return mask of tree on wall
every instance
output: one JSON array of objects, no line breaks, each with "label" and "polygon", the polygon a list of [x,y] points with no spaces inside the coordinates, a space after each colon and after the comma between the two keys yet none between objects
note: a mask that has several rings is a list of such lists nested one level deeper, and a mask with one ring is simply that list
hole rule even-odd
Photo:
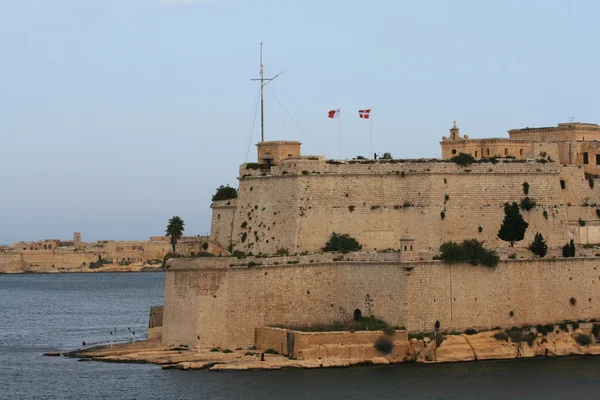
[{"label": "tree on wall", "polygon": [[386,152],[379,158],[384,159],[391,159],[393,158],[391,154],[392,153]]},{"label": "tree on wall", "polygon": [[523,240],[528,224],[523,218],[519,211],[519,205],[514,201],[512,204],[506,203],[504,208],[505,216],[497,236],[502,240],[510,243],[510,247],[514,247],[514,242]]},{"label": "tree on wall", "polygon": [[356,239],[352,237],[347,234],[340,234],[333,232],[329,241],[328,241],[323,249],[326,252],[341,252],[346,253],[352,251],[359,251],[363,248]]},{"label": "tree on wall", "polygon": [[544,257],[547,253],[547,245],[544,239],[542,234],[538,232],[534,237],[534,241],[530,244],[529,249],[531,252],[540,257]]},{"label": "tree on wall", "polygon": [[226,200],[238,198],[238,190],[235,188],[231,187],[228,185],[225,186],[221,185],[220,187],[216,189],[216,193],[212,196],[212,201]]},{"label": "tree on wall", "polygon": [[178,239],[182,236],[184,229],[184,221],[178,216],[174,216],[169,219],[166,231],[166,236],[169,236],[172,247],[173,252],[171,253],[174,255],[176,254],[176,250],[175,250]]}]

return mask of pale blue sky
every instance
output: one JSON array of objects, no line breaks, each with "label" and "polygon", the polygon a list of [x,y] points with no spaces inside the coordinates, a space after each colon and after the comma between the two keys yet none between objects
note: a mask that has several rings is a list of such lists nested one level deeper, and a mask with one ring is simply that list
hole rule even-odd
[{"label": "pale blue sky", "polygon": [[[266,139],[302,140],[303,153],[339,157],[337,123],[325,117],[330,109],[341,108],[344,133],[344,156],[369,155],[368,122],[358,119],[357,109],[373,107],[374,151],[389,151],[397,158],[439,157],[439,141],[456,119],[462,132],[475,137],[504,136],[509,128],[556,125],[573,117],[578,121],[600,123],[598,108],[600,57],[598,50],[600,5],[594,1],[404,1],[89,0],[0,0],[0,243],[47,238],[70,238],[73,231],[81,231],[85,241],[104,239],[140,239],[163,234],[168,217],[179,214],[186,222],[186,234],[207,234],[210,226],[210,197],[219,184],[235,185],[239,164],[245,161],[258,85],[249,80],[257,75],[259,42],[263,41],[265,71],[268,76],[285,71],[266,91]],[[260,126],[255,126],[249,160],[254,162]],[[272,95],[272,90],[303,130],[298,130]]]}]

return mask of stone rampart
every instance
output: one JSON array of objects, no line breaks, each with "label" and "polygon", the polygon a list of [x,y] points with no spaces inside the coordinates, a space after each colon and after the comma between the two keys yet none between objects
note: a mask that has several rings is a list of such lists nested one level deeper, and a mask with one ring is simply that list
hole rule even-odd
[{"label": "stone rampart", "polygon": [[[477,239],[492,247],[507,246],[496,236],[504,215],[504,203],[519,202],[525,197],[523,183],[529,183],[528,196],[536,201],[536,208],[523,213],[529,225],[525,239],[516,246],[529,246],[536,232],[542,232],[550,246],[561,246],[571,239],[580,240],[577,231],[580,218],[586,221],[598,221],[596,209],[589,204],[600,204],[600,190],[590,186],[581,167],[563,166],[550,162],[526,161],[507,161],[496,164],[480,163],[462,167],[453,163],[427,160],[423,162],[377,161],[372,160],[322,163],[321,159],[303,160],[302,172],[292,172],[299,160],[289,159],[269,170],[240,170],[239,196],[234,211],[220,224],[213,210],[213,231],[232,233],[220,239],[229,242],[222,245],[246,252],[274,255],[279,249],[287,249],[290,253],[317,252],[323,247],[333,231],[350,234],[362,244],[364,250],[400,249],[403,243],[412,243],[414,252],[436,251],[443,242],[450,240]],[[315,168],[307,167],[305,163],[313,163]]]},{"label": "stone rampart", "polygon": [[342,319],[340,306],[351,313],[357,308],[366,316],[365,297],[368,293],[373,300],[373,314],[393,326],[404,326],[410,331],[431,331],[436,321],[440,321],[442,330],[487,329],[497,326],[506,327],[525,324],[542,324],[570,320],[600,318],[600,299],[597,288],[600,280],[600,260],[586,258],[554,259],[503,260],[496,269],[469,265],[447,265],[437,261],[408,263],[390,262],[339,262],[245,268],[210,269],[178,268],[176,259],[166,275],[163,343],[195,345],[197,335],[202,345],[229,348],[253,346],[256,328],[275,325],[290,326],[311,326],[315,324],[331,324]]}]

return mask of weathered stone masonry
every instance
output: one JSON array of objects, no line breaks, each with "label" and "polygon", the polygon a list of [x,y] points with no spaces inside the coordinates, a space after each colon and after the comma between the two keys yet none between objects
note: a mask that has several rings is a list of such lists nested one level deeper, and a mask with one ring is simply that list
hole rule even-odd
[{"label": "weathered stone masonry", "polygon": [[[308,326],[321,323],[329,324],[341,318],[339,306],[351,311],[358,309],[365,313],[364,299],[367,293],[372,297],[374,314],[392,325],[404,326],[410,331],[430,331],[438,319],[443,330],[463,330],[471,327],[480,329],[498,326],[507,327],[523,324],[547,323],[599,317],[600,260],[576,258],[555,260],[503,260],[496,269],[467,265],[449,266],[437,261],[408,263],[390,262],[345,262],[242,268],[179,268],[178,263],[186,260],[172,260],[166,279],[163,343],[195,345],[199,335],[201,345],[235,348],[253,345],[255,328],[269,325]],[[576,304],[572,306],[570,298],[575,298]]]}]

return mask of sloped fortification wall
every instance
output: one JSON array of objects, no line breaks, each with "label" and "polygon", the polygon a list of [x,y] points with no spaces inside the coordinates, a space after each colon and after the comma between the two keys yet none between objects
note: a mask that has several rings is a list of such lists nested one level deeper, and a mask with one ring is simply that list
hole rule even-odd
[{"label": "sloped fortification wall", "polygon": [[[282,247],[292,253],[320,251],[333,231],[350,234],[361,242],[366,250],[399,249],[403,240],[414,240],[414,251],[437,250],[441,243],[450,240],[476,239],[484,241],[491,247],[505,247],[506,243],[497,238],[497,233],[504,216],[504,202],[519,202],[525,197],[523,182],[529,183],[529,196],[537,202],[537,206],[523,215],[530,225],[525,238],[518,246],[528,246],[536,232],[542,232],[550,246],[561,246],[571,238],[579,217],[598,222],[594,207],[580,208],[581,204],[600,198],[598,189],[591,189],[580,167],[561,167],[554,163],[527,162],[485,163],[462,167],[453,163],[435,162],[325,164],[320,161],[303,160],[302,165],[295,165],[293,160],[287,160],[268,172],[240,169],[239,195],[233,220],[227,220],[221,231],[232,231],[232,248],[256,254],[273,254]],[[565,180],[566,189],[561,189],[560,180]],[[217,223],[213,214],[213,230]]]},{"label": "sloped fortification wall", "polygon": [[557,322],[567,319],[600,318],[600,297],[598,291],[600,276],[600,260],[575,258],[551,260],[504,260],[496,269],[467,265],[449,266],[437,261],[412,263],[382,262],[344,262],[286,266],[216,269],[187,267],[179,269],[174,259],[166,277],[163,343],[196,345],[197,335],[202,346],[243,347],[253,345],[255,328],[272,325],[303,326],[332,323],[343,319],[340,306],[351,314],[358,308],[366,316],[365,297],[368,293],[373,300],[373,314],[392,325],[404,326],[410,331],[428,331],[433,329],[436,320],[440,321],[442,330],[462,330],[472,327],[481,329],[503,326]]}]

